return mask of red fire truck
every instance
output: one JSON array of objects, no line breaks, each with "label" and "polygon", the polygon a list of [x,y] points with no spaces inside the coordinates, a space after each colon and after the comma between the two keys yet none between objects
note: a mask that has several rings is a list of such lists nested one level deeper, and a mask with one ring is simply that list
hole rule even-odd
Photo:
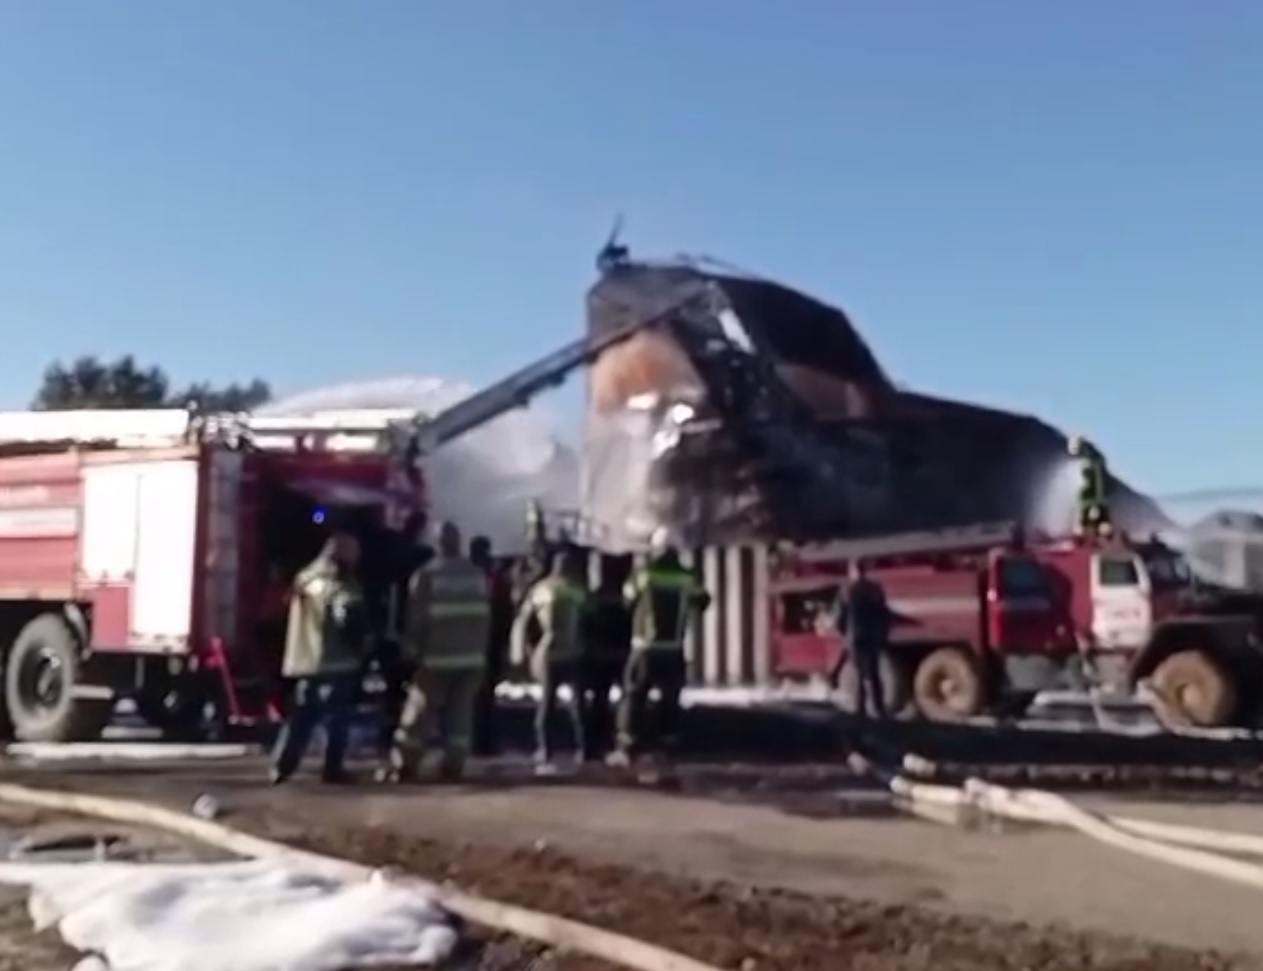
[{"label": "red fire truck", "polygon": [[914,712],[938,721],[1022,710],[1041,691],[1059,690],[1131,696],[1143,681],[1151,688],[1161,715],[1168,723],[1219,726],[1254,722],[1263,674],[1257,610],[1241,599],[1197,590],[1183,557],[1157,540],[1140,543],[1121,537],[1056,541],[1024,539],[1011,523],[962,530],[908,535],[780,551],[770,564],[774,656],[780,673],[793,677],[840,669],[844,700],[856,677],[845,657],[846,645],[831,623],[831,607],[853,561],[861,557],[886,590],[895,617],[890,646],[882,661],[888,709]]},{"label": "red fire truck", "polygon": [[171,731],[193,731],[208,717],[239,723],[266,718],[283,629],[287,589],[294,572],[314,555],[322,541],[324,517],[335,515],[371,546],[388,541],[389,532],[425,503],[420,473],[381,446],[382,435],[404,415],[391,412],[322,415],[302,420],[199,416],[180,410],[0,413],[0,645],[4,657],[3,708],[5,726],[22,741],[92,739],[105,727],[118,700],[129,697],[146,719]]},{"label": "red fire truck", "polygon": [[408,516],[426,506],[422,462],[428,454],[553,387],[608,349],[644,329],[669,321],[685,302],[598,336],[582,336],[434,416],[400,410],[317,414],[295,419],[193,414],[184,410],[29,412],[0,413],[0,728],[24,741],[80,740],[100,735],[120,699],[128,698],[147,720],[169,731],[194,734],[215,723],[250,724],[273,715],[288,592],[294,574],[317,553],[329,515],[359,534],[369,560],[374,548],[392,544]]}]

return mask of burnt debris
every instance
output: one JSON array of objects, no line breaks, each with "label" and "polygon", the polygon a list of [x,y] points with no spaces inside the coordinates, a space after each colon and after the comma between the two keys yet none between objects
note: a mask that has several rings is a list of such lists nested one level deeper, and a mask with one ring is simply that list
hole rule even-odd
[{"label": "burnt debris", "polygon": [[[621,246],[616,258],[600,260],[601,276],[587,294],[588,335],[595,338],[677,306],[655,327],[605,353],[589,375],[582,514],[596,544],[611,549],[636,548],[654,527],[665,525],[689,545],[753,542],[771,539],[818,540],[1027,518],[1052,470],[1065,462],[1066,437],[1037,418],[897,389],[845,313],[781,284],[702,268],[694,263],[636,263]],[[1154,503],[1113,479],[1110,497],[1121,527],[1150,530],[1167,524]]]}]

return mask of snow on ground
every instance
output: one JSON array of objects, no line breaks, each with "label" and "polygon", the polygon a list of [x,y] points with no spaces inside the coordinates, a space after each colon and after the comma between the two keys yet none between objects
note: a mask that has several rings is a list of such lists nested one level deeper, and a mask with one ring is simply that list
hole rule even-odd
[{"label": "snow on ground", "polygon": [[30,914],[38,930],[56,926],[67,945],[88,956],[77,966],[83,971],[104,967],[112,971],[323,971],[378,965],[434,965],[448,958],[458,938],[443,911],[434,903],[431,884],[374,880],[340,882],[262,860],[225,863],[0,862],[0,883],[30,887]]},{"label": "snow on ground", "polygon": [[[525,533],[525,512],[528,501],[537,500],[547,509],[574,510],[578,508],[579,464],[577,452],[554,436],[548,419],[538,409],[510,412],[440,449],[426,463],[433,513],[438,518],[454,520],[467,535],[486,534],[500,552],[521,552]],[[281,416],[340,410],[406,408],[434,415],[478,390],[467,383],[436,377],[401,377],[338,385],[299,394],[259,409],[258,415]]]}]

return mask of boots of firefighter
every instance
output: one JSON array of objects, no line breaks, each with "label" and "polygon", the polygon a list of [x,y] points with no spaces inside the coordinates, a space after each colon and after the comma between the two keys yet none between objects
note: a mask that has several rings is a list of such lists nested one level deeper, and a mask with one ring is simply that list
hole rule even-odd
[{"label": "boots of firefighter", "polygon": [[465,775],[466,757],[464,750],[449,748],[442,757],[439,764],[439,778],[445,782],[452,783],[461,781]]},{"label": "boots of firefighter", "polygon": [[402,728],[396,730],[391,750],[375,774],[375,781],[394,784],[415,782],[419,775],[419,768],[424,756],[425,746],[419,739],[414,737],[415,732]]},{"label": "boots of firefighter", "polygon": [[409,784],[416,783],[419,778],[419,772],[413,764],[404,764],[397,766],[388,761],[378,767],[374,775],[374,781],[383,784]]}]

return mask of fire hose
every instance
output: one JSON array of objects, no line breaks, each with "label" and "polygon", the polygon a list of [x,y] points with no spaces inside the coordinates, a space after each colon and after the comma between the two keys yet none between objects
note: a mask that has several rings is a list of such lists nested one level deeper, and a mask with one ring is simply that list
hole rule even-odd
[{"label": "fire hose", "polygon": [[[0,801],[156,829],[211,846],[238,857],[271,860],[335,880],[350,881],[405,879],[383,870],[305,851],[236,830],[219,823],[139,801],[71,792],[39,789],[13,784],[0,784]],[[635,971],[717,971],[721,969],[644,941],[561,917],[479,897],[448,886],[425,885],[425,892],[434,894],[437,902],[449,912],[473,924],[541,943],[551,948],[581,953]]]},{"label": "fire hose", "polygon": [[1105,845],[1174,866],[1263,890],[1263,866],[1227,855],[1263,857],[1263,836],[1244,833],[1213,831],[1197,827],[1095,813],[1053,792],[1028,789],[1008,789],[971,777],[958,786],[931,783],[924,780],[937,774],[938,766],[915,755],[904,756],[896,773],[882,768],[878,762],[869,766],[887,785],[897,801],[912,809],[945,810],[959,814],[976,813],[984,817],[1070,829]]}]

